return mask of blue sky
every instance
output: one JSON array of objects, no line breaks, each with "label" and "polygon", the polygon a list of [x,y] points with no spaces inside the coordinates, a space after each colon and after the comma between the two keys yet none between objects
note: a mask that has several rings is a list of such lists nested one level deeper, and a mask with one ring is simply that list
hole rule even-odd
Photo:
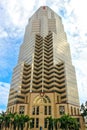
[{"label": "blue sky", "polygon": [[86,16],[87,9],[86,4],[87,6],[87,1],[85,0],[31,0],[33,1],[27,0],[13,0],[15,1],[9,0],[0,0],[0,111],[5,110],[6,108],[8,97],[13,68],[16,66],[19,52],[19,48],[22,43],[25,30],[25,25],[26,27],[29,18],[40,6],[45,5],[46,5],[53,9],[56,13],[62,17],[62,21],[64,25],[65,31],[67,34],[67,38],[70,45],[72,60],[73,65],[75,66],[76,72],[77,81],[79,93],[80,103],[85,102],[87,99],[87,14]]}]

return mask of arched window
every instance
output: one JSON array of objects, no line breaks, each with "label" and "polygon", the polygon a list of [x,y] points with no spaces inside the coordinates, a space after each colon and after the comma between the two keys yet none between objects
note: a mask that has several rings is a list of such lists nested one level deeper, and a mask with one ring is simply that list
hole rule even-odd
[{"label": "arched window", "polygon": [[79,116],[79,108],[77,108],[77,113]]},{"label": "arched window", "polygon": [[51,102],[50,98],[46,95],[42,97],[43,96],[37,95],[39,96],[36,96],[33,102],[33,104],[34,104],[47,103],[51,103]]},{"label": "arched window", "polygon": [[76,115],[76,108],[74,108],[74,115]]},{"label": "arched window", "polygon": [[[38,117],[37,119],[38,115],[37,117],[38,114],[40,117],[40,113],[41,113],[45,112],[44,113],[45,118],[48,116],[51,115],[51,110],[52,112],[51,108],[52,110],[51,105],[51,101],[49,97],[43,93],[41,93],[41,94],[36,96],[33,101],[32,110],[32,114],[33,118],[32,123],[33,121],[33,128],[39,128],[40,126],[39,125],[39,121],[40,121]],[[45,119],[44,120],[44,127],[47,128],[47,123],[46,119]],[[42,106],[44,108],[42,111]]]},{"label": "arched window", "polygon": [[71,106],[71,115],[73,115],[73,108]]}]

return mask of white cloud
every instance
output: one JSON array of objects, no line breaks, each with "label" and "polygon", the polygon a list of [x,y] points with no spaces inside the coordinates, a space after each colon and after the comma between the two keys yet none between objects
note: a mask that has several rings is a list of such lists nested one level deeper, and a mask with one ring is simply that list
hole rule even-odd
[{"label": "white cloud", "polygon": [[0,38],[7,37],[8,35],[6,31],[1,27],[0,28]]},{"label": "white cloud", "polygon": [[22,0],[17,0],[11,1],[13,0],[8,0],[8,2],[5,0],[4,0],[1,2],[2,6],[7,13],[5,14],[7,15],[9,19],[12,23],[14,26],[19,26],[17,27],[21,26],[22,27],[24,23],[25,26],[25,24],[28,19],[26,19],[26,17],[31,15],[32,14],[34,9],[33,9],[35,5],[35,0],[33,0],[30,2],[29,0],[25,0],[21,1]]},{"label": "white cloud", "polygon": [[0,82],[0,111],[5,110],[7,105],[8,97],[8,96],[10,85],[7,83]]},{"label": "white cloud", "polygon": [[[87,66],[87,62],[83,61],[82,60],[82,65],[81,62],[77,63],[79,64],[77,65],[81,64],[79,68],[78,66],[76,68],[77,72],[76,70],[77,74],[77,80],[79,93],[80,103],[85,103],[83,102],[87,101],[87,85],[86,87],[87,81],[87,73],[85,73]],[[84,69],[83,70],[83,68],[84,68]]]},{"label": "white cloud", "polygon": [[45,6],[46,5],[46,1],[48,0],[38,0],[37,1],[36,0],[37,4],[38,9],[40,6]]}]

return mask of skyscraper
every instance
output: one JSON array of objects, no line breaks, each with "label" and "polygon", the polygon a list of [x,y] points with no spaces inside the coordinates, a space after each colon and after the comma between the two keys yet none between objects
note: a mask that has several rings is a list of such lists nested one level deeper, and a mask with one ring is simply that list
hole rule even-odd
[{"label": "skyscraper", "polygon": [[31,117],[33,118],[33,126],[35,129],[41,127],[45,130],[47,126],[46,123],[46,117],[51,116],[54,118],[57,118],[66,113],[77,118],[80,120],[79,111],[79,101],[77,85],[76,80],[75,69],[73,65],[72,64],[71,58],[70,49],[69,45],[67,41],[66,34],[64,31],[64,29],[60,16],[59,16],[52,10],[48,7],[47,6],[43,6],[38,9],[29,20],[28,24],[26,27],[25,31],[24,40],[20,48],[20,51],[18,59],[18,63],[16,67],[14,68],[10,90],[8,104],[8,111],[14,112],[18,112],[20,114],[27,114]]}]

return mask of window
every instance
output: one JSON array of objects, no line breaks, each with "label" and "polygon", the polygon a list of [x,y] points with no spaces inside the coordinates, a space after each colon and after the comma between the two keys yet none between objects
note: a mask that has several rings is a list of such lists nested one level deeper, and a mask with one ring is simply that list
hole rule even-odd
[{"label": "window", "polygon": [[79,108],[77,108],[77,112],[79,116]]},{"label": "window", "polygon": [[34,114],[39,115],[39,106],[34,106],[32,109],[32,115],[36,115]]},{"label": "window", "polygon": [[44,128],[47,128],[47,119],[45,117],[44,122]]},{"label": "window", "polygon": [[57,103],[59,103],[59,96],[57,96]]},{"label": "window", "polygon": [[20,106],[19,109],[19,114],[24,114],[24,108],[25,110],[24,106]]},{"label": "window", "polygon": [[47,115],[51,115],[51,106],[44,106],[44,114]]},{"label": "window", "polygon": [[73,115],[73,108],[71,106],[71,115]]},{"label": "window", "polygon": [[36,118],[36,128],[39,128],[39,120],[40,119]]},{"label": "window", "polygon": [[48,103],[51,103],[51,100],[50,99],[46,94],[45,97],[47,99]]},{"label": "window", "polygon": [[10,108],[10,112],[12,112],[12,108]]},{"label": "window", "polygon": [[51,115],[51,106],[48,106],[49,112],[48,110],[49,113],[47,114]]},{"label": "window", "polygon": [[13,114],[14,112],[14,105],[13,107]]},{"label": "window", "polygon": [[39,106],[37,106],[36,109],[36,115],[39,115]]},{"label": "window", "polygon": [[76,108],[74,108],[74,115],[76,115]]},{"label": "window", "polygon": [[47,106],[44,106],[45,110],[44,108],[44,114],[47,115]]},{"label": "window", "polygon": [[35,107],[33,107],[32,111],[32,115],[35,115]]},{"label": "window", "polygon": [[63,106],[59,106],[59,111],[60,115],[66,114],[65,113],[65,107]]},{"label": "window", "polygon": [[30,127],[34,128],[35,119],[33,117],[32,119],[32,125],[31,123],[32,126]]}]

